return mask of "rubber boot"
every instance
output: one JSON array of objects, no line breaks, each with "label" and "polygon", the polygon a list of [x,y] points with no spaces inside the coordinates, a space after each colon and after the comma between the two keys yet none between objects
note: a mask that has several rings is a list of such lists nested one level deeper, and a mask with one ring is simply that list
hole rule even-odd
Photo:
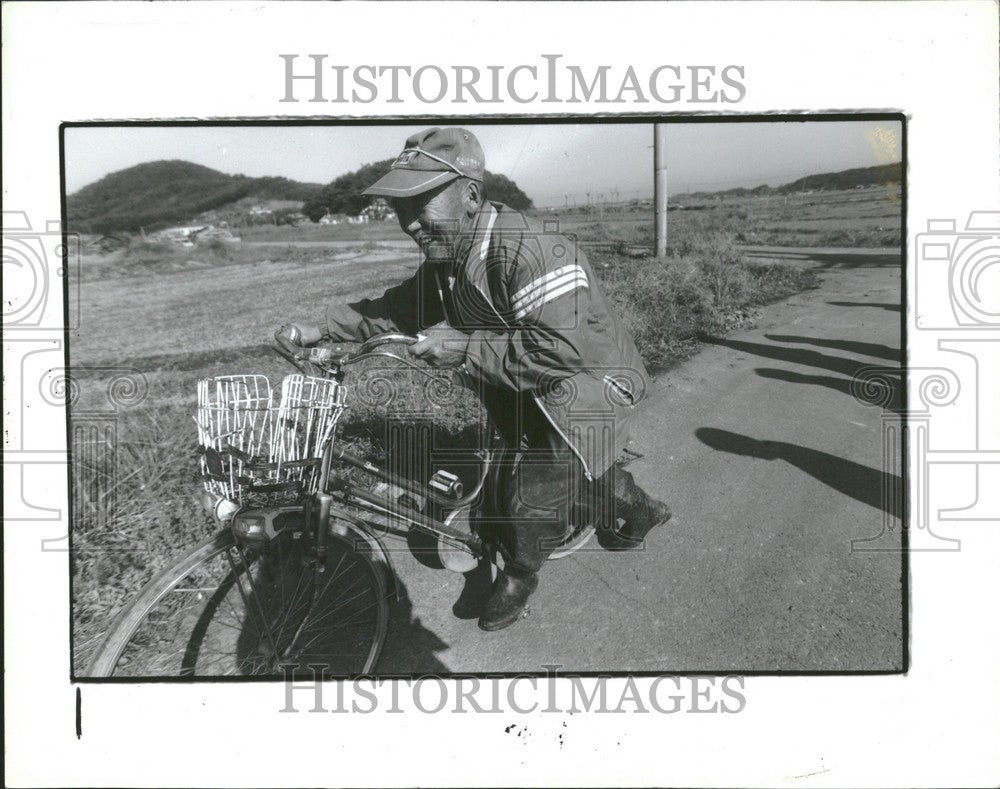
[{"label": "rubber boot", "polygon": [[[666,503],[651,497],[635,483],[631,474],[623,469],[617,469],[615,474],[614,489],[614,513],[616,522],[611,529],[605,532],[601,541],[602,547],[613,551],[632,550],[641,546],[645,538],[651,530],[666,523],[672,516],[671,509]],[[619,518],[625,521],[621,527],[616,527]]]},{"label": "rubber boot", "polygon": [[506,568],[498,574],[493,592],[480,617],[478,624],[481,629],[487,631],[495,631],[508,627],[516,622],[523,614],[527,606],[528,599],[538,586],[537,573],[524,571],[513,568]]}]

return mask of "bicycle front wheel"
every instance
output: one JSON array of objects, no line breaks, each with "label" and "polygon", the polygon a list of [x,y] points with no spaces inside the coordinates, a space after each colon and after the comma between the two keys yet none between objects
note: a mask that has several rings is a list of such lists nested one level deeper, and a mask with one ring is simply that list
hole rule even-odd
[{"label": "bicycle front wheel", "polygon": [[264,545],[244,546],[227,529],[203,543],[156,576],[120,614],[90,663],[90,676],[144,678],[177,677],[307,677],[356,675],[373,671],[386,637],[388,622],[388,567],[373,557],[367,543],[350,530],[345,537],[329,533],[326,559],[321,566],[308,558],[301,531],[285,531]]}]

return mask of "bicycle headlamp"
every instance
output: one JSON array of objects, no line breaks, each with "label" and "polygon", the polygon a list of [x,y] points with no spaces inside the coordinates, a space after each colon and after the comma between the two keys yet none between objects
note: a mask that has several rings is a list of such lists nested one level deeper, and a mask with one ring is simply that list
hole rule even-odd
[{"label": "bicycle headlamp", "polygon": [[228,523],[239,509],[239,504],[227,498],[221,498],[216,504],[213,513],[216,519],[222,524]]},{"label": "bicycle headlamp", "polygon": [[238,513],[232,520],[231,528],[235,536],[240,540],[266,540],[268,536],[266,528],[266,520],[263,516],[247,513]]}]

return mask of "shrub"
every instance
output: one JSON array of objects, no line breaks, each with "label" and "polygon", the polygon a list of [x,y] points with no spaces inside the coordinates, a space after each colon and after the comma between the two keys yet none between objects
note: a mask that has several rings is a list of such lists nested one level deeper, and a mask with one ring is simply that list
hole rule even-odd
[{"label": "shrub", "polygon": [[710,232],[682,242],[671,256],[664,258],[635,258],[614,254],[604,257],[597,255],[598,271],[610,300],[632,335],[639,351],[647,365],[661,368],[678,362],[694,353],[700,336],[724,333],[753,324],[759,306],[776,301],[813,286],[816,275],[810,270],[776,264],[764,265],[748,263],[742,258],[731,235],[719,232]]},{"label": "shrub", "polygon": [[212,238],[198,243],[199,249],[206,250],[216,257],[223,260],[231,260],[231,250],[230,245],[220,238]]}]

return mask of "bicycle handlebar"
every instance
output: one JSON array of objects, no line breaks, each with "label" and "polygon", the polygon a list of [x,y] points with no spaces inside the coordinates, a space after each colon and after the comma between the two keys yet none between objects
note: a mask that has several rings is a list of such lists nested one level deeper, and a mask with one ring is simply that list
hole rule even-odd
[{"label": "bicycle handlebar", "polygon": [[296,327],[289,327],[289,336],[285,334],[284,326],[275,331],[274,338],[276,345],[271,347],[281,356],[303,374],[320,378],[326,371],[320,365],[322,361],[318,358],[311,358],[312,351],[321,349],[312,349],[306,348],[294,342],[298,335]]},{"label": "bicycle handlebar", "polygon": [[305,347],[294,342],[297,330],[290,326],[289,336],[285,334],[285,326],[275,332],[276,351],[303,374],[319,377],[326,374],[339,372],[340,368],[377,356],[383,356],[399,362],[433,379],[434,374],[423,367],[399,355],[389,352],[375,350],[385,345],[394,344],[412,345],[422,339],[400,332],[389,332],[375,335],[362,342],[356,351],[336,351],[330,348],[318,347]]}]

